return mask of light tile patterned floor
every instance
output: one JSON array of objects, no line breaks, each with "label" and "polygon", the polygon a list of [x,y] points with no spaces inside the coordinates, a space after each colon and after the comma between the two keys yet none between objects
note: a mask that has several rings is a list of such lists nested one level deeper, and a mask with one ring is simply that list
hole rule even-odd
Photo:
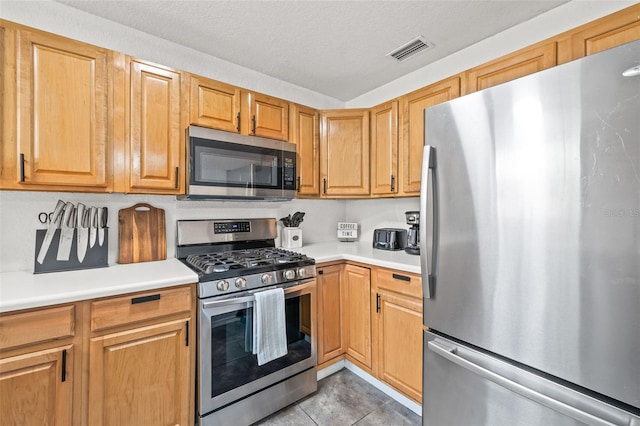
[{"label": "light tile patterned floor", "polygon": [[338,372],[318,382],[318,391],[294,404],[279,411],[255,424],[257,425],[280,426],[347,426],[356,425],[360,426],[371,425],[397,426],[422,425],[421,417],[397,402],[347,369],[343,369]]}]

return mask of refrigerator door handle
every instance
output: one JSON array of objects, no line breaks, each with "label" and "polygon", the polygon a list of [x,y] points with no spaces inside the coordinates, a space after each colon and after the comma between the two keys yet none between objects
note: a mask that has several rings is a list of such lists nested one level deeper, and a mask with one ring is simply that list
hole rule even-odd
[{"label": "refrigerator door handle", "polygon": [[[437,270],[439,232],[439,211],[438,182],[436,154],[436,148],[425,144],[423,151],[420,198],[421,202],[420,209],[419,229],[421,261],[421,271],[423,279],[423,297],[427,299],[434,298]],[[427,205],[428,189],[431,185],[432,193],[432,203],[431,208],[433,229],[432,234],[431,259],[428,259],[427,243]]]},{"label": "refrigerator door handle", "polygon": [[[428,342],[427,346],[430,351],[471,372],[535,402],[588,425],[599,426],[633,425],[633,417],[626,416],[616,409],[589,397],[583,395],[555,383],[554,392],[557,395],[551,396],[508,378],[461,356],[457,346],[439,341],[439,338]],[[602,418],[603,415],[609,417],[612,421]],[[571,405],[562,401],[571,401]],[[581,405],[580,409],[572,405]],[[488,355],[486,359],[491,359]]]}]

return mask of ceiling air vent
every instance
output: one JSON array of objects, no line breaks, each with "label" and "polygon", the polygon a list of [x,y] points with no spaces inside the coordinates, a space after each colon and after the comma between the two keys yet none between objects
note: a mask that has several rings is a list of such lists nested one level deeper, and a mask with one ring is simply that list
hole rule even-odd
[{"label": "ceiling air vent", "polygon": [[424,40],[422,36],[419,36],[397,49],[386,55],[392,57],[398,61],[398,62],[402,62],[412,57],[421,52],[433,47],[433,44]]}]

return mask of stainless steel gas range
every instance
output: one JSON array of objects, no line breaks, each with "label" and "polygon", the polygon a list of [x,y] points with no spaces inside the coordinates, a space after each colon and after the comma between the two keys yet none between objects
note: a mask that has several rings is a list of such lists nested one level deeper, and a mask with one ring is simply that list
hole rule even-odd
[{"label": "stainless steel gas range", "polygon": [[[199,425],[248,425],[317,390],[315,317],[316,273],[315,260],[299,253],[276,248],[277,227],[275,218],[264,219],[220,220],[182,220],[177,222],[177,257],[199,274],[198,301],[197,419]],[[255,293],[274,288],[283,288],[287,354],[259,366],[253,347]]]}]

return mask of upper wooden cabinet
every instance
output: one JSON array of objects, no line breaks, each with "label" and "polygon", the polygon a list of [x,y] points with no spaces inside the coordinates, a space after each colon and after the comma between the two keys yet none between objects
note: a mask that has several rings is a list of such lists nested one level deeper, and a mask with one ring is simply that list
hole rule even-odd
[{"label": "upper wooden cabinet", "polygon": [[226,131],[240,133],[240,117],[241,93],[240,88],[199,76],[190,75],[190,124]]},{"label": "upper wooden cabinet", "polygon": [[112,186],[109,141],[109,117],[111,109],[111,86],[110,75],[112,54],[108,50],[50,34],[21,28],[8,28],[3,20],[3,91],[2,188],[74,191],[109,192]]},{"label": "upper wooden cabinet", "polygon": [[288,141],[289,137],[289,102],[259,93],[242,91],[243,100],[241,108],[244,110],[241,113],[241,131],[246,134],[280,140]]},{"label": "upper wooden cabinet", "polygon": [[578,58],[596,53],[622,44],[640,39],[640,3],[593,22],[589,23],[571,31],[570,42],[570,52],[569,60]]},{"label": "upper wooden cabinet", "polygon": [[330,110],[321,112],[320,143],[320,161],[321,195],[326,196],[344,197],[369,195],[369,165],[369,109],[351,109],[349,110]]},{"label": "upper wooden cabinet", "polygon": [[398,192],[398,101],[394,100],[371,109],[371,131],[370,152],[371,158],[370,162],[371,166],[371,194],[375,196],[393,195]]},{"label": "upper wooden cabinet", "polygon": [[462,94],[467,94],[494,86],[552,67],[556,65],[556,42],[549,42],[542,44],[527,48],[482,65],[471,69],[465,72],[465,76]]},{"label": "upper wooden cabinet", "polygon": [[124,122],[125,132],[125,178],[127,182],[124,192],[143,193],[179,194],[183,190],[184,170],[184,158],[185,123],[181,106],[181,97],[183,78],[180,72],[127,57],[125,68],[125,118]]},{"label": "upper wooden cabinet", "polygon": [[297,152],[297,183],[298,195],[303,196],[318,196],[320,191],[319,174],[319,142],[318,119],[318,112],[314,109],[295,104],[291,104],[290,129],[290,142],[295,143]]},{"label": "upper wooden cabinet", "polygon": [[403,126],[402,139],[400,146],[401,158],[401,166],[400,195],[419,195],[420,190],[422,159],[423,147],[425,143],[424,114],[424,109],[460,96],[460,77],[457,76],[431,85],[399,98],[402,106],[401,114]]}]

